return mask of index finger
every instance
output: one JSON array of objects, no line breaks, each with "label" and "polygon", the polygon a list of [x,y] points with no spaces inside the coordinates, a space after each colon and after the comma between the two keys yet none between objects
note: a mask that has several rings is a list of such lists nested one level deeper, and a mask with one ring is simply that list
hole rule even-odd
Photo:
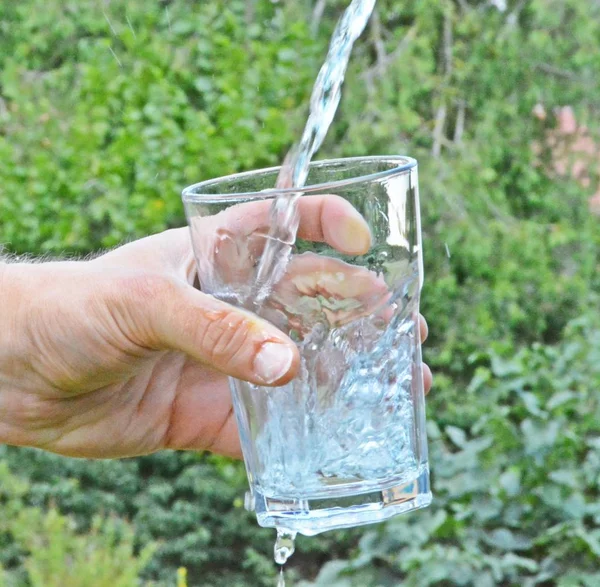
[{"label": "index finger", "polygon": [[[371,232],[367,223],[361,215],[348,201],[337,195],[301,196],[297,202],[299,218],[299,225],[297,237],[306,240],[325,243],[342,253],[350,255],[360,255],[368,252],[372,241]],[[211,218],[214,221],[220,219],[219,228],[224,228],[236,234],[244,234],[248,236],[259,231],[263,232],[268,231],[270,224],[270,213],[273,199],[235,205]]]}]

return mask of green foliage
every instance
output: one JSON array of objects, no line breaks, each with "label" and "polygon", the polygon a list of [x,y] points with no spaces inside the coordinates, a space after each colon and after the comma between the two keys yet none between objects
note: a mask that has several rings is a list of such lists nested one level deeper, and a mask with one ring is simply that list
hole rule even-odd
[{"label": "green foliage", "polygon": [[2,9],[4,36],[0,56],[0,85],[5,106],[0,112],[0,149],[4,243],[19,251],[86,251],[94,247],[115,245],[125,237],[138,236],[184,222],[179,194],[184,185],[221,174],[277,163],[292,138],[287,112],[300,104],[311,82],[315,52],[307,41],[307,23],[289,23],[271,3],[261,3],[260,14],[248,15],[244,1],[182,2],[151,6],[144,0],[123,0],[109,4],[30,0]]},{"label": "green foliage", "polygon": [[[0,463],[4,460],[28,481],[24,498],[29,506],[38,507],[51,503],[72,515],[82,529],[92,528],[96,516],[110,514],[131,522],[139,546],[158,542],[158,548],[143,575],[149,579],[159,580],[161,585],[171,585],[179,567],[187,568],[187,581],[190,586],[219,587],[225,583],[233,587],[272,587],[276,570],[272,559],[274,532],[257,527],[255,518],[243,509],[242,502],[247,483],[242,465],[219,457],[186,453],[164,452],[153,456],[117,461],[92,461],[68,459],[39,451],[0,447]],[[335,533],[317,541],[302,540],[303,551],[293,565],[303,565],[315,572],[329,555],[342,556],[353,540],[352,534]],[[0,566],[17,567],[23,564],[18,545],[13,541],[0,547]]]},{"label": "green foliage", "polygon": [[12,528],[13,535],[18,543],[28,550],[29,555],[24,565],[32,587],[62,587],[84,585],[88,584],[100,587],[130,587],[138,584],[138,576],[150,559],[155,549],[148,544],[137,558],[133,556],[134,531],[113,520],[104,521],[98,517],[94,518],[91,530],[87,535],[82,536],[75,533],[74,526],[69,519],[61,515],[54,509],[44,512],[38,508],[25,509]]},{"label": "green foliage", "polygon": [[23,500],[28,488],[27,482],[13,476],[8,470],[6,463],[0,463],[0,503],[4,515],[0,523],[0,535],[4,543],[9,543],[11,553],[20,559],[20,566],[12,573],[6,573],[0,565],[0,585],[28,585],[32,587],[76,587],[82,585],[92,585],[100,587],[133,587],[139,585],[138,576],[154,554],[155,544],[148,543],[138,555],[134,553],[134,530],[122,520],[110,519],[94,516],[90,530],[83,534],[78,532],[74,520],[61,514],[53,507],[47,510],[26,505]]},{"label": "green foliage", "polygon": [[[533,152],[554,122],[541,122],[530,114],[537,101],[551,108],[570,103],[594,136],[599,136],[600,20],[598,4],[576,0],[509,0],[503,13],[486,0],[378,0],[379,28],[371,28],[355,49],[340,112],[322,156],[404,153],[419,158],[426,273],[423,307],[432,331],[425,354],[437,377],[429,408],[434,504],[430,509],[374,527],[299,540],[288,577],[334,586],[416,585],[598,585],[600,417],[597,399],[600,325],[596,316],[600,286],[600,231],[585,202],[593,190],[552,172]],[[347,0],[328,1],[320,21],[311,17],[316,2],[256,0],[61,2],[54,0],[0,2],[0,241],[12,250],[33,253],[87,252],[185,222],[178,192],[189,183],[235,171],[277,164],[301,128],[307,99],[330,33]],[[13,582],[51,562],[31,557],[32,542],[57,529],[61,553],[92,549],[111,573],[115,533],[124,540],[120,567],[140,568],[148,544],[160,543],[143,576],[165,585],[176,585],[177,569],[186,567],[189,586],[272,586],[272,532],[260,529],[241,506],[246,483],[242,465],[214,456],[170,453],[116,462],[70,460],[35,451],[1,447],[0,458],[27,481],[3,476],[0,488],[6,520],[29,520],[39,533],[4,531],[0,536],[0,562]],[[135,554],[131,550],[131,531],[122,520],[128,520],[135,533]]]}]

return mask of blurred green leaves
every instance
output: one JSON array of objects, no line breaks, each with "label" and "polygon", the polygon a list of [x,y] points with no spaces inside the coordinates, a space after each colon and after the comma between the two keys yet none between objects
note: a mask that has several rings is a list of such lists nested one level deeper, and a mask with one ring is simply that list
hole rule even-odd
[{"label": "blurred green leaves", "polygon": [[[100,587],[133,587],[139,584],[138,577],[151,558],[156,548],[155,544],[149,543],[138,553],[134,553],[134,531],[124,520],[94,516],[88,533],[78,532],[73,518],[63,516],[53,507],[46,510],[28,505],[24,501],[28,487],[27,482],[12,475],[4,462],[0,462],[0,504],[3,514],[0,524],[0,544],[9,544],[8,553],[4,550],[2,558],[9,563],[6,572],[0,567],[0,585],[8,587],[26,585],[33,587],[74,587],[82,585],[92,585]],[[21,560],[17,568],[10,559],[11,554]]]},{"label": "blurred green leaves", "polygon": [[7,11],[2,20],[8,36],[2,40],[0,85],[4,106],[0,129],[0,147],[3,219],[1,241],[16,251],[85,251],[184,223],[179,194],[184,185],[219,175],[277,163],[292,139],[289,111],[303,104],[304,95],[309,92],[316,54],[314,43],[307,43],[308,24],[285,22],[279,9],[265,2],[262,19],[248,22],[244,2],[177,3],[151,8],[142,0],[104,4],[27,1]]}]

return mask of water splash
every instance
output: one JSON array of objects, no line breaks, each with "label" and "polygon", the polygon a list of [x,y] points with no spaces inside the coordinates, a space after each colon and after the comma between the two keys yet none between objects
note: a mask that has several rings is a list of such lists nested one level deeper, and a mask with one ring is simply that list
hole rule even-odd
[{"label": "water splash", "polygon": [[265,413],[265,424],[257,434],[256,449],[260,463],[259,481],[262,491],[271,496],[320,496],[332,486],[355,485],[375,479],[413,479],[419,467],[414,437],[413,369],[412,354],[416,344],[416,331],[409,304],[408,317],[399,308],[389,327],[379,323],[372,315],[351,322],[339,328],[324,329],[324,334],[315,340],[312,332],[300,344],[302,366],[299,375],[275,394],[266,389],[257,390],[245,382],[236,382],[237,389],[246,396],[261,397],[255,401],[257,411]]}]

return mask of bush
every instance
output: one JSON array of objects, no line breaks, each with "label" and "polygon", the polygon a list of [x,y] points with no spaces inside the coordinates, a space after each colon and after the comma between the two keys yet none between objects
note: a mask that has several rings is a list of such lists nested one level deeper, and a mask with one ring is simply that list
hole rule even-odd
[{"label": "bush", "polygon": [[185,223],[179,193],[185,185],[214,176],[277,163],[292,138],[287,111],[300,104],[310,84],[315,53],[306,22],[291,23],[269,2],[262,2],[255,17],[247,14],[245,1],[153,4],[140,0],[119,0],[104,8],[98,3],[65,3],[60,0],[29,0],[2,8],[3,34],[0,64],[3,105],[0,147],[2,194],[2,242],[19,252],[86,252],[91,249],[115,245],[124,239]]},{"label": "bush", "polygon": [[[51,503],[72,515],[81,529],[90,530],[97,515],[110,515],[131,521],[138,545],[158,543],[153,560],[146,566],[144,576],[170,584],[179,566],[186,566],[189,584],[210,587],[219,587],[225,582],[233,587],[249,585],[249,576],[254,586],[272,587],[275,575],[272,551],[275,536],[272,531],[259,528],[254,518],[243,509],[242,502],[247,483],[242,465],[219,457],[189,453],[164,452],[153,456],[117,461],[92,461],[67,459],[40,451],[0,447],[0,462],[4,460],[28,480],[25,499],[32,508]],[[304,566],[316,572],[328,554],[340,557],[351,543],[352,535],[333,534],[316,541],[302,540],[303,550],[292,566]],[[23,564],[13,542],[0,549],[0,563],[6,566]]]},{"label": "bush", "polygon": [[156,546],[149,542],[138,555],[134,554],[134,530],[121,520],[94,517],[89,531],[84,534],[78,533],[73,519],[62,515],[53,507],[46,511],[39,508],[25,505],[22,500],[27,490],[27,483],[11,475],[5,463],[0,463],[0,503],[5,515],[0,524],[0,535],[2,542],[10,544],[10,552],[19,559],[19,566],[13,573],[4,571],[0,565],[0,585],[26,584],[32,587],[67,587],[83,585],[92,585],[99,587],[133,587],[139,585],[138,576],[152,556]]}]

